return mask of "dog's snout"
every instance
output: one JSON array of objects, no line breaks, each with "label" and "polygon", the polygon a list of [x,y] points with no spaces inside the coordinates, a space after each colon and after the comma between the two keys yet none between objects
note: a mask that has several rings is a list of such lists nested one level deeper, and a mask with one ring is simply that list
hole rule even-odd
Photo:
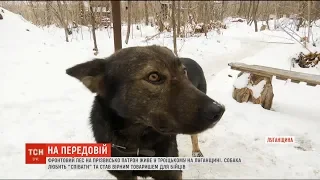
[{"label": "dog's snout", "polygon": [[225,111],[225,109],[224,105],[220,104],[216,102],[212,102],[214,103],[209,103],[203,110],[203,116],[204,118],[212,123],[219,121],[223,115]]}]

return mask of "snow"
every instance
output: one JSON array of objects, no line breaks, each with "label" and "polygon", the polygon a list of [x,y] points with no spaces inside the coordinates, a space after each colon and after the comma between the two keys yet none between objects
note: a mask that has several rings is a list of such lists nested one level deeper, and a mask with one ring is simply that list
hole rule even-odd
[{"label": "snow", "polygon": [[233,85],[235,88],[240,89],[246,87],[249,83],[249,79],[250,73],[243,73],[241,76],[236,79]]},{"label": "snow", "polygon": [[[261,106],[249,103],[237,103],[232,97],[232,90],[239,72],[229,69],[227,63],[232,62],[240,62],[267,66],[319,75],[319,66],[307,69],[297,67],[291,68],[291,58],[297,55],[300,51],[304,51],[300,44],[295,43],[288,35],[278,30],[265,31],[255,33],[253,26],[247,26],[245,22],[228,22],[228,28],[220,35],[215,32],[208,33],[208,37],[203,36],[177,40],[179,56],[194,58],[203,67],[208,83],[208,95],[217,101],[223,103],[226,108],[226,113],[216,127],[199,134],[199,146],[205,157],[241,157],[242,163],[227,163],[192,165],[190,170],[183,172],[183,179],[242,178],[320,178],[320,141],[319,137],[320,117],[320,86],[314,87],[273,79],[274,97],[272,110],[265,110]],[[94,142],[89,126],[88,117],[94,95],[84,88],[82,84],[66,75],[64,70],[74,65],[94,58],[92,38],[87,28],[83,28],[82,33],[70,35],[70,43],[64,42],[64,34],[63,30],[53,26],[41,29],[26,21],[20,16],[5,10],[4,19],[0,21],[0,100],[0,140],[1,144],[0,153],[0,178],[38,179],[43,178],[57,179],[61,178],[88,179],[115,179],[109,173],[103,170],[90,170],[69,171],[47,170],[44,166],[36,165],[25,165],[24,145],[28,142],[33,143],[45,142],[50,143],[81,143]],[[139,31],[133,26],[133,39],[130,34],[129,45],[123,43],[123,47],[155,44],[167,46],[173,50],[172,38],[169,33],[165,33],[145,43],[145,36],[151,36],[157,33],[155,28],[141,25]],[[106,29],[97,32],[99,52],[98,57],[107,57],[114,51],[112,30]],[[179,155],[183,157],[191,157],[191,143],[190,136],[184,135],[178,135]],[[295,136],[295,142],[291,144],[265,144],[265,136]],[[320,38],[320,28],[313,27],[314,38]],[[291,42],[294,44],[264,43],[267,42]],[[123,42],[127,27],[123,24]],[[309,45],[310,49],[320,51],[319,47],[313,47]],[[235,86],[244,85],[243,81]],[[269,25],[273,27],[272,20]]]},{"label": "snow", "polygon": [[252,94],[254,98],[256,98],[260,97],[262,90],[263,92],[264,85],[267,83],[265,82],[267,81],[263,80],[261,81],[256,85],[249,85],[248,88],[252,90]]},{"label": "snow", "polygon": [[246,87],[250,89],[252,92],[253,97],[256,98],[260,97],[261,93],[263,90],[264,86],[266,83],[266,81],[264,80],[260,81],[257,85],[249,84],[249,79],[250,73],[244,73],[239,77],[237,78],[233,84],[233,87],[239,89]]}]

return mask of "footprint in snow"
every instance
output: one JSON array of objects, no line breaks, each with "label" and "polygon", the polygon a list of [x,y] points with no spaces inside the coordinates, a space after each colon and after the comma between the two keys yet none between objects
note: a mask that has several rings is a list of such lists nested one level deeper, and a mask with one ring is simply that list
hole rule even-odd
[{"label": "footprint in snow", "polygon": [[299,144],[293,147],[295,148],[302,151],[313,151],[312,143],[311,140],[305,139],[302,137],[298,138],[296,138],[296,143]]}]

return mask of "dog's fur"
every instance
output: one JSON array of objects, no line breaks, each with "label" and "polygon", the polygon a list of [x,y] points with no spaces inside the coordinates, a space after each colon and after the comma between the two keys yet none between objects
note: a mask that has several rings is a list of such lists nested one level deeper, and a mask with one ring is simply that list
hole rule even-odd
[{"label": "dog's fur", "polygon": [[[127,156],[134,156],[177,157],[178,153],[176,138],[176,134],[197,134],[215,125],[221,118],[225,110],[224,106],[216,102],[199,90],[191,83],[196,76],[191,74],[188,80],[187,71],[180,59],[174,55],[172,51],[167,48],[158,46],[147,46],[145,47],[133,47],[122,49],[105,59],[97,59],[76,65],[66,70],[67,74],[79,80],[92,92],[97,94],[94,100],[90,120],[94,137],[97,143],[110,143],[124,147],[128,150],[133,149],[142,152],[150,152],[145,154],[142,153],[137,155],[123,151],[116,147],[112,148],[112,156],[116,157]],[[108,171],[113,175],[119,179],[134,179],[138,176],[145,177],[151,177],[155,179],[181,179],[182,175],[182,171]]]}]

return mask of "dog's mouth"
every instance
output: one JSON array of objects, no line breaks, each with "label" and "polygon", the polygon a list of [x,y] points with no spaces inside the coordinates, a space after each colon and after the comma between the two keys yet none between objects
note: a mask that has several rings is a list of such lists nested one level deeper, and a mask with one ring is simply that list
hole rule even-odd
[{"label": "dog's mouth", "polygon": [[171,123],[176,121],[174,120],[175,119],[171,116],[167,114],[160,112],[153,112],[151,115],[151,119],[153,120],[151,124],[149,124],[153,129],[159,133],[168,135],[168,134],[172,135],[173,134],[177,134],[177,130],[175,129],[173,124]]},{"label": "dog's mouth", "polygon": [[211,128],[215,127],[215,125],[219,122],[215,122],[213,123],[208,127]]},{"label": "dog's mouth", "polygon": [[[162,134],[171,134],[169,135],[175,134],[179,134],[179,133],[178,131],[177,133],[177,129],[170,128],[168,127],[163,126],[159,127],[152,127],[153,129]],[[192,130],[189,132],[185,134],[191,134],[200,133],[204,131],[202,130],[194,131]],[[217,122],[215,122],[211,124],[210,125],[208,128],[208,129],[213,128],[219,123]],[[183,132],[179,132],[181,133],[184,134]]]}]

